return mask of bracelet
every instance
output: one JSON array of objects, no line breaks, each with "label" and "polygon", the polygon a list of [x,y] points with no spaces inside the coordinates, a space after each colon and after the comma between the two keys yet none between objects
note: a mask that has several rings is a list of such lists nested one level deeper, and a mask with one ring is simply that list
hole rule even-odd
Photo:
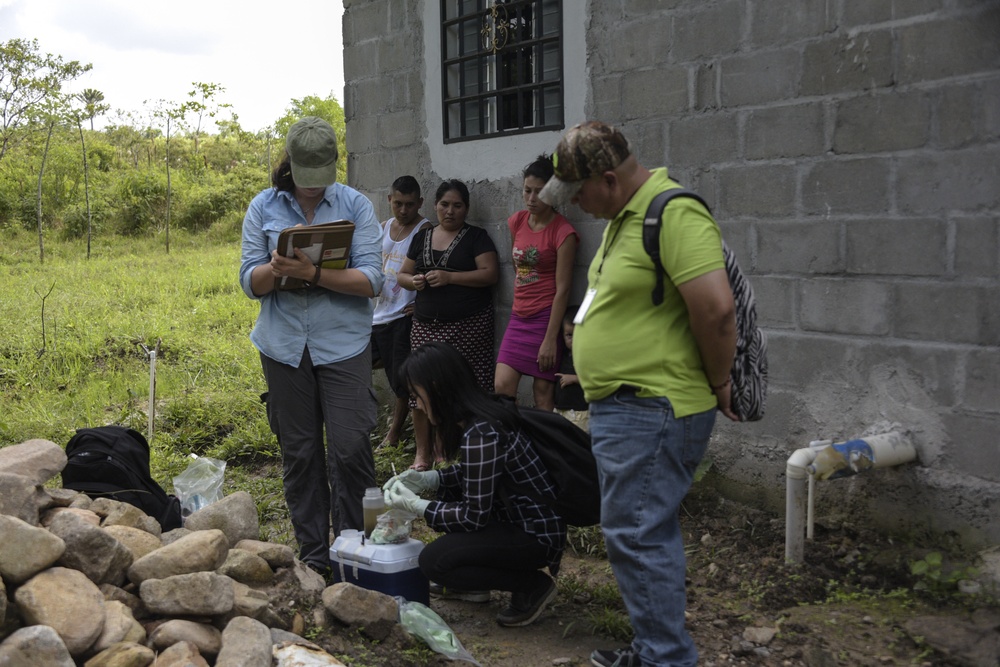
[{"label": "bracelet", "polygon": [[313,286],[318,286],[321,276],[321,266],[317,265],[315,273],[310,283]]},{"label": "bracelet", "polygon": [[731,383],[731,377],[727,377],[727,379],[722,383],[718,385],[709,385],[713,392],[719,391],[723,389]]}]

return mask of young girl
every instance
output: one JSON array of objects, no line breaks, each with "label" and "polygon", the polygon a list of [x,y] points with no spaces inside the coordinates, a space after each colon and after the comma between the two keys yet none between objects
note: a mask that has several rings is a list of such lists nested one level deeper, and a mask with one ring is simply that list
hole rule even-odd
[{"label": "young girl", "polygon": [[559,370],[561,326],[571,287],[573,266],[578,242],[578,234],[567,219],[538,198],[538,194],[553,174],[553,166],[549,156],[541,155],[523,170],[523,197],[526,209],[512,215],[508,221],[511,236],[514,271],[514,296],[512,314],[499,350],[495,374],[495,392],[516,398],[520,378],[525,374],[533,377],[532,389],[535,407],[551,411],[554,406],[555,373]]},{"label": "young girl", "polygon": [[[433,582],[432,593],[468,600],[488,601],[490,590],[512,591],[510,603],[496,618],[504,626],[521,626],[533,623],[557,594],[555,581],[541,570],[546,567],[555,576],[566,541],[566,523],[548,507],[510,489],[516,485],[530,488],[537,497],[554,498],[554,489],[548,472],[536,453],[532,442],[521,432],[515,411],[481,389],[467,360],[449,344],[434,342],[415,348],[399,370],[440,439],[448,458],[458,463],[434,471],[407,470],[384,485],[386,504],[422,516],[430,527],[445,534],[425,547],[419,558],[420,569]],[[421,499],[417,493],[436,492],[436,500]]]}]

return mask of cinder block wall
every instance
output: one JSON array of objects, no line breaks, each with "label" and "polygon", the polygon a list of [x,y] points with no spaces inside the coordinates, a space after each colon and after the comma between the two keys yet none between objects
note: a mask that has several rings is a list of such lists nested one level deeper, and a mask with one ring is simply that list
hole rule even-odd
[{"label": "cinder block wall", "polygon": [[[725,494],[779,509],[784,496],[784,464],[791,452],[814,439],[843,439],[895,429],[907,431],[919,450],[920,464],[817,484],[819,517],[871,522],[901,531],[955,532],[969,545],[1000,543],[1000,349],[1000,4],[990,0],[766,0],[564,0],[565,11],[588,11],[587,80],[565,83],[588,88],[587,116],[621,125],[646,166],[667,165],[674,176],[705,195],[756,289],[761,320],[770,337],[771,393],[767,418],[753,425],[720,424],[711,451],[714,483]],[[438,178],[425,165],[422,39],[438,39],[436,26],[423,27],[420,0],[345,0],[349,178],[387,213],[384,189],[394,176],[408,171],[430,185]],[[498,174],[495,181],[475,184],[484,220],[504,253],[501,211],[516,211],[517,174]],[[578,283],[604,225],[573,210],[569,214],[583,234]],[[510,304],[509,284],[503,284],[497,301],[500,312]],[[451,165],[447,176],[461,175],[462,165]]]}]

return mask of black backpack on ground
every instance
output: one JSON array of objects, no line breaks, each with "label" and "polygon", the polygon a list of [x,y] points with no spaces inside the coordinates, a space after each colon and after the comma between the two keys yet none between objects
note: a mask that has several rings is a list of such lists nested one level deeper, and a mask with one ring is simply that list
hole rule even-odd
[{"label": "black backpack on ground", "polygon": [[177,498],[167,493],[150,475],[150,452],[147,440],[141,433],[129,428],[111,425],[102,427],[78,429],[66,445],[67,463],[62,473],[63,487],[85,493],[92,498],[107,497],[133,505],[158,521],[165,532],[182,526],[180,502]]},{"label": "black backpack on ground", "polygon": [[[768,368],[766,336],[756,323],[756,312],[753,288],[740,269],[732,252],[723,240],[723,249],[726,273],[733,293],[736,315],[737,339],[736,353],[730,375],[732,384],[731,393],[731,406],[736,415],[743,421],[756,421],[763,417],[766,403]],[[656,283],[652,295],[653,306],[660,306],[664,297],[663,277],[665,272],[659,253],[659,240],[662,223],[662,213],[669,202],[678,197],[692,198],[700,203],[711,213],[707,204],[697,193],[681,188],[674,188],[659,193],[652,201],[646,212],[643,225],[643,246],[656,268]]]},{"label": "black backpack on ground", "polygon": [[510,399],[504,399],[512,409],[517,411],[523,432],[532,442],[534,449],[546,467],[556,488],[556,499],[548,499],[537,497],[532,490],[519,485],[509,484],[502,492],[512,490],[548,506],[565,520],[568,525],[582,527],[600,524],[600,504],[601,500],[596,461],[591,450],[591,439],[589,434],[559,414],[531,407],[515,406]]}]

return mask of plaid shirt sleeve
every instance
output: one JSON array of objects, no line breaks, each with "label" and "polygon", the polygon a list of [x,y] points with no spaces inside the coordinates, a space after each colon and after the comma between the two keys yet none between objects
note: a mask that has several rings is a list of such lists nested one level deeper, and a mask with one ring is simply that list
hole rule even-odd
[{"label": "plaid shirt sleeve", "polygon": [[461,463],[442,469],[438,498],[428,506],[425,517],[430,528],[444,532],[466,532],[478,530],[492,520],[516,524],[549,548],[550,569],[558,566],[566,537],[566,524],[548,506],[540,504],[523,495],[510,491],[505,500],[501,487],[506,481],[529,488],[539,497],[554,497],[555,491],[547,471],[526,436],[519,430],[512,433],[499,430],[487,421],[476,421],[466,430],[461,447]]}]

